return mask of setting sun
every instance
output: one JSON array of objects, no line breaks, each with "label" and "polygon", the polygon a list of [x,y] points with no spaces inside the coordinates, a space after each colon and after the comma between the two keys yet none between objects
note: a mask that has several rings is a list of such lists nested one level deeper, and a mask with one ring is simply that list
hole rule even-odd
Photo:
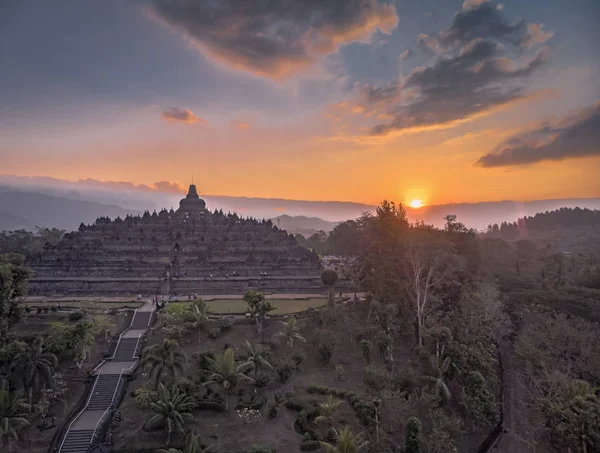
[{"label": "setting sun", "polygon": [[417,209],[422,207],[423,205],[423,204],[422,200],[418,199],[412,199],[409,204],[411,208]]}]

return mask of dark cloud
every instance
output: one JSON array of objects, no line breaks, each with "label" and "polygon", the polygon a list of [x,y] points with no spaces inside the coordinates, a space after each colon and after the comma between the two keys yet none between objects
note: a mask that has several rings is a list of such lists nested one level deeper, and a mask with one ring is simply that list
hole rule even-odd
[{"label": "dark cloud", "polygon": [[376,29],[387,33],[398,24],[395,6],[375,0],[264,0],[260,1],[238,0],[176,0],[154,0],[152,10],[155,16],[170,26],[185,33],[204,54],[235,68],[274,78],[284,76],[312,63],[320,56],[333,52],[342,44],[369,37]]},{"label": "dark cloud", "polygon": [[547,123],[535,130],[513,137],[497,146],[495,150],[480,158],[476,165],[483,167],[499,167],[529,164],[547,160],[561,160],[582,157],[600,156],[600,101],[593,106],[582,110],[554,124]]},{"label": "dark cloud", "polygon": [[418,41],[421,46],[436,52],[437,58],[431,65],[414,69],[401,83],[383,88],[368,87],[365,105],[373,98],[387,111],[380,116],[393,118],[392,122],[372,127],[372,135],[382,135],[394,130],[402,130],[411,128],[447,126],[531,96],[525,89],[521,79],[529,75],[545,63],[549,55],[549,47],[525,51],[524,46],[544,42],[543,32],[540,26],[531,27],[522,20],[512,23],[505,18],[502,11],[490,3],[465,2],[464,10],[454,15],[450,27],[434,36],[419,34]]},{"label": "dark cloud", "polygon": [[189,124],[193,124],[199,121],[204,122],[206,121],[196,116],[188,109],[184,109],[177,107],[173,107],[162,112],[161,116],[165,119],[169,121],[178,121],[185,122]]}]

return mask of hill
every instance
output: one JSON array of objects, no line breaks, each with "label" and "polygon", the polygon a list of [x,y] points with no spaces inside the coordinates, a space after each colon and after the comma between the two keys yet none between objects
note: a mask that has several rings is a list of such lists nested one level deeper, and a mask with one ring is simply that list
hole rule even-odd
[{"label": "hill", "polygon": [[93,223],[99,216],[107,216],[113,218],[118,216],[123,217],[128,214],[134,214],[138,212],[113,205],[56,197],[33,192],[6,191],[8,192],[0,192],[0,230],[32,229],[38,226],[71,230],[77,229],[81,223]]},{"label": "hill", "polygon": [[317,217],[298,216],[280,215],[282,216],[275,217],[271,219],[274,225],[276,225],[280,228],[285,230],[289,233],[294,234],[300,234],[306,237],[309,237],[319,231],[324,231],[328,232],[341,222],[330,222]]}]

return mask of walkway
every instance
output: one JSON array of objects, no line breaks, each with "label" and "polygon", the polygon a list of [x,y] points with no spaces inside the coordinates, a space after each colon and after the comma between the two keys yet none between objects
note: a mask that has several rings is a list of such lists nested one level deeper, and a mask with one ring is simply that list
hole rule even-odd
[{"label": "walkway", "polygon": [[110,358],[100,364],[93,372],[95,377],[92,389],[84,407],[70,424],[59,448],[59,453],[86,453],[91,445],[97,441],[103,423],[107,422],[116,406],[117,400],[125,384],[124,376],[132,373],[138,363],[140,343],[141,339],[151,324],[154,311],[153,303],[147,302],[134,312],[134,316],[128,329],[121,334],[114,352]]}]

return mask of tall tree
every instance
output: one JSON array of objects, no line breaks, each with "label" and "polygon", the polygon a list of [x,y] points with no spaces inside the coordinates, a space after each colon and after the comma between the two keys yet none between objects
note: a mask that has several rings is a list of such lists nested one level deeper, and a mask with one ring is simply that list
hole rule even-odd
[{"label": "tall tree", "polygon": [[27,283],[31,275],[30,271],[23,267],[11,264],[0,265],[0,347],[6,344],[9,334],[14,326],[21,321],[22,315],[21,298],[26,295],[27,287]]},{"label": "tall tree", "polygon": [[325,269],[321,275],[321,279],[324,285],[328,287],[328,302],[331,307],[334,302],[334,286],[338,280],[338,275],[336,271],[332,269]]},{"label": "tall tree", "polygon": [[19,440],[18,431],[29,424],[26,418],[29,407],[22,396],[22,393],[17,391],[10,392],[5,382],[0,390],[0,447],[6,445],[8,452],[12,450],[11,440]]},{"label": "tall tree", "polygon": [[154,380],[155,388],[158,388],[160,382],[163,377],[168,376],[174,378],[178,372],[183,372],[183,367],[186,361],[185,354],[179,350],[179,346],[175,340],[165,339],[163,343],[154,345],[145,350],[142,359],[142,366],[148,369],[150,374]]},{"label": "tall tree", "polygon": [[299,333],[301,331],[297,325],[297,318],[292,316],[286,321],[280,321],[283,327],[281,331],[276,334],[276,336],[284,339],[288,347],[292,348],[294,340],[298,340],[306,343],[306,339]]},{"label": "tall tree", "polygon": [[220,385],[223,389],[225,393],[226,408],[228,411],[229,405],[229,395],[231,391],[240,381],[244,380],[252,382],[252,379],[244,373],[253,366],[250,362],[244,362],[240,363],[236,361],[233,349],[229,348],[224,351],[223,355],[218,356],[214,359],[208,358],[211,372],[207,381],[203,384],[206,386],[214,384]]},{"label": "tall tree", "polygon": [[14,372],[21,380],[23,387],[28,391],[28,399],[30,406],[33,402],[33,392],[40,392],[43,386],[52,386],[52,373],[58,362],[57,358],[54,354],[43,351],[43,340],[40,339],[32,344],[28,351],[20,354],[15,358],[14,367]]},{"label": "tall tree", "polygon": [[161,427],[167,432],[166,443],[168,446],[171,441],[172,432],[184,433],[184,422],[193,420],[193,415],[189,413],[193,410],[195,403],[193,397],[187,395],[175,386],[168,389],[161,383],[158,388],[158,398],[156,402],[151,402],[150,406],[155,415],[146,423],[146,427],[150,429],[157,427]]},{"label": "tall tree", "polygon": [[244,294],[244,299],[248,306],[248,311],[251,317],[255,320],[257,328],[257,333],[262,332],[264,320],[265,320],[268,313],[276,309],[276,307],[272,305],[266,300],[263,292],[248,290]]},{"label": "tall tree", "polygon": [[269,362],[270,354],[269,348],[263,345],[259,344],[252,344],[246,340],[243,348],[244,355],[247,363],[249,363],[252,365],[255,381],[260,368],[267,369],[272,369],[273,367],[271,363]]},{"label": "tall tree", "polygon": [[191,311],[188,315],[188,321],[191,327],[198,332],[198,342],[200,345],[201,341],[202,332],[205,328],[209,321],[210,311],[205,301],[201,300],[194,302],[191,308]]},{"label": "tall tree", "polygon": [[439,300],[436,293],[442,285],[450,282],[461,263],[460,259],[454,250],[452,243],[434,236],[425,230],[413,232],[414,237],[408,244],[407,248],[406,261],[407,270],[406,274],[410,300],[411,300],[415,316],[416,333],[418,345],[422,347],[426,315],[434,308],[434,303]]}]

